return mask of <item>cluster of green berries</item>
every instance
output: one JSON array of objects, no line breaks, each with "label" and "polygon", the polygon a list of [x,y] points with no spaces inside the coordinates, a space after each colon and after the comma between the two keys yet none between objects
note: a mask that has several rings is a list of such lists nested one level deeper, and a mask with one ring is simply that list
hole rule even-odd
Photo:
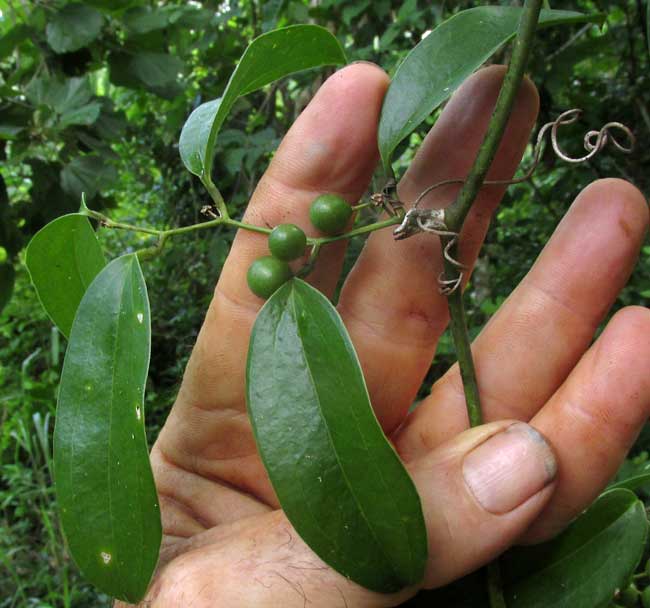
[{"label": "cluster of green berries", "polygon": [[[254,294],[265,299],[269,297],[281,286],[292,277],[292,273],[288,263],[303,256],[307,246],[307,238],[303,230],[293,224],[282,224],[275,227],[269,235],[268,240],[268,245],[271,255],[259,258],[252,263],[247,274],[247,280],[249,287]],[[347,225],[353,212],[351,206],[340,196],[333,194],[324,194],[317,197],[310,205],[309,216],[312,225],[324,234],[331,236],[341,233]]]}]

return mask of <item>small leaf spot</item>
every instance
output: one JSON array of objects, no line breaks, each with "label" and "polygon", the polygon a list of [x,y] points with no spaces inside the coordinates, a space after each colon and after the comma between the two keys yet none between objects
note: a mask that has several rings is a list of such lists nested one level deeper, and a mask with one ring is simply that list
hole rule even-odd
[{"label": "small leaf spot", "polygon": [[102,552],[101,551],[100,556],[104,564],[107,565],[111,562],[112,558],[111,554],[106,552]]},{"label": "small leaf spot", "polygon": [[93,388],[91,384],[86,384],[84,387],[84,389],[88,392],[92,391],[92,387]]},{"label": "small leaf spot", "polygon": [[143,313],[139,312],[141,313],[137,313],[137,318],[138,322],[142,324],[144,319],[144,317]]},{"label": "small leaf spot", "polygon": [[141,420],[141,409],[139,405],[136,405],[136,416],[138,420]]}]

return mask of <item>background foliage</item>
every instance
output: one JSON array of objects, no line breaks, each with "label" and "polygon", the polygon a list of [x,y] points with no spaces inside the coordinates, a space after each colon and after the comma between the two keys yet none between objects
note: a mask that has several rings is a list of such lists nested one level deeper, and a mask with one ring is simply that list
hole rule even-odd
[{"label": "background foliage", "polygon": [[[64,549],[55,513],[50,457],[54,407],[65,342],[45,317],[30,285],[23,263],[23,248],[31,235],[54,217],[78,209],[80,193],[85,191],[89,206],[119,219],[165,228],[201,221],[200,209],[208,201],[200,183],[181,166],[177,143],[181,126],[194,107],[221,94],[239,56],[253,37],[278,26],[304,22],[321,23],[337,35],[350,59],[376,61],[390,73],[422,36],[456,11],[488,2],[441,2],[374,0],[270,0],[194,1],[92,0],[82,3],[46,0],[26,2],[0,0],[0,591],[0,606],[97,606],[110,604],[80,580]],[[586,125],[596,127],[615,119],[633,127],[640,142],[632,157],[606,153],[581,168],[562,166],[549,156],[530,184],[511,187],[491,229],[473,280],[469,314],[471,330],[475,335],[528,269],[579,190],[598,176],[623,176],[649,192],[650,96],[645,7],[641,0],[552,2],[553,7],[607,13],[604,30],[589,26],[546,30],[540,34],[529,70],[542,95],[540,123],[573,106],[585,109],[585,117],[574,138],[579,146]],[[170,241],[162,256],[144,266],[152,304],[152,360],[147,399],[150,439],[154,438],[166,415],[233,235],[228,229],[196,233]],[[281,138],[329,72],[322,70],[288,79],[238,101],[219,138],[213,178],[236,216],[241,212]],[[642,260],[616,305],[650,304],[650,244],[646,242]],[[98,229],[110,256],[143,245],[136,235]],[[422,393],[453,361],[451,341],[444,337]],[[630,475],[646,467],[648,440],[643,434],[621,475]],[[404,170],[435,115],[397,151],[399,169]],[[350,248],[347,268],[362,245],[356,241]]]}]

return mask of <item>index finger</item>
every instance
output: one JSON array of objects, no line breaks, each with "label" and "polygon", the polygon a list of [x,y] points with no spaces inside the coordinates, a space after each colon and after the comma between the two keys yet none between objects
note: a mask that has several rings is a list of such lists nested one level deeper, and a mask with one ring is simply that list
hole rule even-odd
[{"label": "index finger", "polygon": [[[236,237],[216,288],[215,294],[188,365],[178,399],[159,438],[158,446],[169,460],[200,474],[225,481],[269,501],[274,499],[258,455],[245,411],[245,364],[251,326],[263,301],[249,291],[246,281],[247,268],[254,259],[268,253],[266,236],[241,230]],[[354,64],[339,71],[327,80],[287,134],[253,196],[245,215],[247,223],[272,226],[288,222],[298,224],[309,234],[308,210],[310,202],[319,194],[325,192],[338,193],[351,202],[357,200],[366,189],[378,158],[376,132],[381,105],[388,83],[387,75],[375,65]],[[331,293],[336,285],[345,249],[344,242],[325,247],[310,278],[323,292]]]}]

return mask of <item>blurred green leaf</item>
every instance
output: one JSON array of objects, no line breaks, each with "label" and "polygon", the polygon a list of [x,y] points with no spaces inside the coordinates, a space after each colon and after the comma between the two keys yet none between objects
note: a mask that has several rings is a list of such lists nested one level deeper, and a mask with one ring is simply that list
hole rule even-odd
[{"label": "blurred green leaf", "polygon": [[94,123],[99,116],[101,109],[101,102],[93,102],[83,106],[72,109],[63,113],[60,118],[59,125],[62,128],[72,125],[90,125]]},{"label": "blurred green leaf", "polygon": [[187,120],[180,135],[179,148],[182,160],[189,171],[200,177],[211,173],[216,135],[237,98],[243,96],[292,73],[321,66],[342,64],[346,62],[345,54],[337,39],[324,28],[314,25],[297,25],[271,31],[258,37],[247,47],[229,81],[221,98],[203,104],[194,110]]},{"label": "blurred green leaf", "polygon": [[272,296],[259,313],[251,335],[247,367],[247,403],[259,451],[281,505],[297,532],[322,559],[347,577],[370,589],[383,592],[394,591],[421,581],[427,558],[427,535],[419,497],[412,481],[392,446],[384,435],[372,409],[360,365],[347,332],[336,310],[325,296],[299,279],[292,279]]},{"label": "blurred green leaf", "polygon": [[[611,489],[623,488],[631,491],[635,491],[649,484],[650,484],[650,472],[636,475],[615,482],[608,486],[608,490]],[[650,469],[650,464],[646,467]]]},{"label": "blurred green leaf", "polygon": [[130,254],[113,260],[97,275],[82,299],[73,324],[62,372],[54,438],[54,452],[56,491],[62,526],[72,557],[84,576],[101,591],[119,599],[136,604],[144,595],[157,562],[162,533],[158,500],[150,464],[144,425],[143,398],[150,357],[150,314],[145,282],[136,255]]},{"label": "blurred green leaf", "polygon": [[511,549],[502,557],[502,576],[508,608],[600,608],[609,605],[616,589],[623,588],[642,557],[647,533],[648,524],[643,503],[630,491],[622,488],[606,492],[562,533],[551,541],[538,545]]},{"label": "blurred green leaf", "polygon": [[56,219],[40,230],[31,240],[26,251],[26,264],[33,284],[43,307],[54,323],[65,336],[69,336],[73,321],[80,302],[88,286],[105,265],[105,258],[99,243],[87,217],[79,214],[70,214]]},{"label": "blurred green leaf", "polygon": [[85,47],[99,35],[103,24],[103,17],[98,11],[82,3],[65,4],[52,18],[46,29],[46,35],[49,46],[57,53],[67,53]]},{"label": "blurred green leaf", "polygon": [[68,78],[62,81],[52,77],[37,77],[30,82],[25,91],[28,99],[36,106],[46,106],[51,108],[58,114],[56,127],[63,128],[72,125],[92,125],[99,116],[103,104],[99,101],[92,101],[92,92],[87,77]]},{"label": "blurred green leaf", "polygon": [[98,192],[112,187],[117,178],[117,172],[114,166],[97,154],[90,154],[76,157],[65,166],[61,173],[61,184],[65,192],[81,200],[81,195],[85,193],[88,199],[94,198]]},{"label": "blurred green leaf", "polygon": [[111,54],[109,58],[110,76],[113,83],[119,86],[123,86],[137,90],[143,87],[154,93],[163,97],[172,97],[180,92],[179,82],[179,76],[185,69],[184,62],[174,54],[146,51],[142,51],[136,54],[120,52]]},{"label": "blurred green leaf", "polygon": [[[406,137],[460,86],[462,82],[495,52],[515,35],[522,9],[511,7],[485,6],[462,11],[436,28],[412,50],[398,68],[388,89],[382,108],[378,133],[378,143],[384,169],[390,171],[392,154],[400,142]],[[540,27],[556,25],[598,21],[601,17],[597,15],[585,15],[569,11],[542,11],[540,18]]]},{"label": "blurred green leaf", "polygon": [[23,24],[20,24],[15,26],[0,38],[0,59],[3,59],[12,53],[17,46],[26,39],[28,38],[32,30],[27,26]]},{"label": "blurred green leaf", "polygon": [[160,8],[152,8],[148,6],[139,6],[131,9],[126,12],[122,18],[123,22],[128,29],[138,34],[147,33],[154,30],[163,28],[167,26],[169,22],[168,11],[165,11]]}]

